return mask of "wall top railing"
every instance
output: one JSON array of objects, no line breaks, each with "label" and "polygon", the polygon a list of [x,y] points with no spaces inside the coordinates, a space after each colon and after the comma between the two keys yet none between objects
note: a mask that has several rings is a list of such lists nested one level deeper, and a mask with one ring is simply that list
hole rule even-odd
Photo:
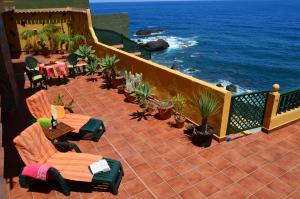
[{"label": "wall top railing", "polygon": [[300,107],[300,86],[299,88],[295,88],[282,91],[279,92],[280,94],[279,106],[278,107],[277,114],[285,113],[286,112],[296,108]]},{"label": "wall top railing", "polygon": [[107,45],[117,45],[122,44],[123,46],[123,50],[130,53],[137,52],[141,52],[141,57],[145,59],[151,59],[151,52],[136,42],[132,40],[131,40],[122,34],[119,33],[112,30],[108,30],[104,29],[94,28],[95,33],[99,41]]}]

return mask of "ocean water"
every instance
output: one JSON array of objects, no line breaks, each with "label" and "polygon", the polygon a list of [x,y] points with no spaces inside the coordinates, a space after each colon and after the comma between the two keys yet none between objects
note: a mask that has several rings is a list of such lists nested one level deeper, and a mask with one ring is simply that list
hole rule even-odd
[{"label": "ocean water", "polygon": [[[154,53],[152,57],[153,61],[170,67],[174,64],[179,65],[181,72],[215,84],[219,82],[225,85],[232,83],[238,85],[238,91],[242,92],[262,90],[271,90],[273,83],[279,83],[282,89],[300,87],[300,0],[286,1],[203,1],[159,2],[117,3],[91,3],[91,9],[94,14],[127,12],[129,14],[131,39],[140,39],[144,42],[161,38],[169,42],[170,48],[162,52]],[[165,32],[142,38],[136,38],[135,33],[139,28],[152,27],[163,28]],[[190,67],[196,70],[189,73]]]}]

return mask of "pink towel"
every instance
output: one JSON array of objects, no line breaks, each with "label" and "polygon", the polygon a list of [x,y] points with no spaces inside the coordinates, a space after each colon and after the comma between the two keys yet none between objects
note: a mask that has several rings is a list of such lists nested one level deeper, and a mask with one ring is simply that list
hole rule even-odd
[{"label": "pink towel", "polygon": [[48,171],[51,167],[50,165],[46,164],[30,164],[25,167],[22,172],[22,175],[30,177],[41,180],[46,181],[47,179],[47,175]]}]

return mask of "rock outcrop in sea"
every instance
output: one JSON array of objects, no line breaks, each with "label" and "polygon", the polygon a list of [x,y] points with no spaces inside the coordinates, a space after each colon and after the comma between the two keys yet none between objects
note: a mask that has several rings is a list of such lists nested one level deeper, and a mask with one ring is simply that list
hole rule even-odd
[{"label": "rock outcrop in sea", "polygon": [[136,35],[139,36],[149,36],[153,34],[158,33],[164,32],[164,31],[163,29],[155,28],[143,28],[145,29],[141,29],[136,32]]},{"label": "rock outcrop in sea", "polygon": [[145,43],[147,44],[142,45],[150,51],[161,51],[167,49],[169,47],[169,43],[162,39],[158,39],[157,41],[152,41]]}]

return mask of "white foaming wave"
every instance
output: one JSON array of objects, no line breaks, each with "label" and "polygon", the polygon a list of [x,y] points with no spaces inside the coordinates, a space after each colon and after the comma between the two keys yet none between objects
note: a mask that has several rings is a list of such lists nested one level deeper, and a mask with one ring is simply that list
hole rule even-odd
[{"label": "white foaming wave", "polygon": [[172,36],[150,36],[152,37],[143,38],[139,38],[133,39],[138,42],[140,41],[145,44],[146,43],[151,41],[155,41],[159,39],[162,39],[168,42],[170,46],[169,49],[177,49],[190,47],[194,46],[198,44],[198,42],[196,39],[196,37],[191,37],[187,38]]},{"label": "white foaming wave", "polygon": [[[237,90],[236,94],[245,93],[255,92],[254,91],[254,90],[249,89],[241,87],[242,86],[236,85],[237,86]],[[230,81],[224,80],[220,80],[217,82],[211,83],[215,85],[219,83],[223,85],[223,88],[227,88],[225,87],[232,84]]]}]

